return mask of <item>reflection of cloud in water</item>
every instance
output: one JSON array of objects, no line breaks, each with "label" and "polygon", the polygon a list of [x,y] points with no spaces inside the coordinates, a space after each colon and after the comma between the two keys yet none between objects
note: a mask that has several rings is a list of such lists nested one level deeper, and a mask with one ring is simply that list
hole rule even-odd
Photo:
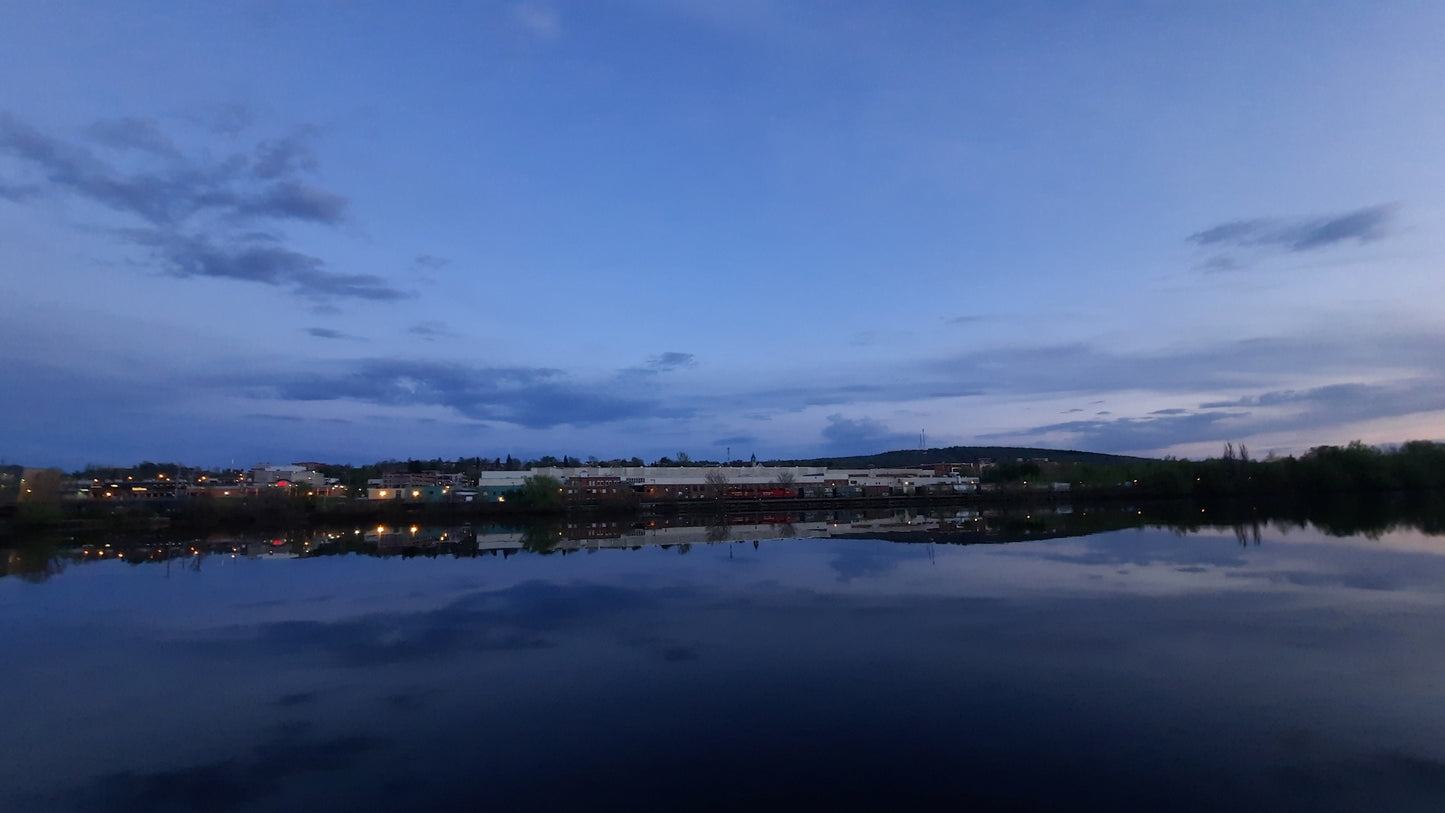
[{"label": "reflection of cloud in water", "polygon": [[1050,559],[1074,564],[1147,566],[1161,564],[1225,567],[1243,567],[1249,563],[1235,544],[1231,546],[1187,543],[1172,537],[1174,544],[1162,543],[1157,533],[1128,533],[1076,538],[1071,540],[1072,544],[1049,545],[1042,550],[1033,548],[1023,549],[1016,545],[1006,547],[1003,552],[1041,559]]},{"label": "reflection of cloud in water", "polygon": [[316,702],[320,697],[319,692],[302,692],[282,695],[276,699],[275,704],[279,706],[294,706],[311,704]]},{"label": "reflection of cloud in water", "polygon": [[850,545],[844,547],[831,557],[829,565],[837,574],[838,582],[849,582],[854,580],[880,576],[895,570],[906,558],[895,551],[884,550],[876,546],[859,547]]},{"label": "reflection of cloud in water", "polygon": [[147,773],[127,772],[103,777],[79,792],[81,808],[151,813],[176,810],[232,810],[245,805],[262,803],[293,779],[305,774],[354,771],[354,764],[379,747],[381,741],[365,737],[348,737],[302,742],[284,736],[260,744],[239,756],[191,766]]},{"label": "reflection of cloud in water", "polygon": [[[1272,584],[1287,584],[1305,587],[1342,587],[1351,589],[1381,591],[1395,591],[1407,586],[1404,580],[1380,573],[1340,573],[1296,571],[1269,572],[1265,577]],[[1227,577],[1238,578],[1247,574],[1226,574]]]},{"label": "reflection of cloud in water", "polygon": [[1276,779],[1300,805],[1312,805],[1316,809],[1361,810],[1379,809],[1381,797],[1391,797],[1393,809],[1439,810],[1445,797],[1445,762],[1394,750],[1334,760],[1327,759],[1284,765],[1275,771]]},{"label": "reflection of cloud in water", "polygon": [[413,612],[374,613],[354,618],[329,621],[281,621],[260,624],[237,640],[206,639],[192,642],[199,649],[232,651],[237,646],[250,646],[265,652],[290,654],[310,659],[318,656],[339,665],[361,668],[420,661],[445,661],[466,653],[517,652],[556,646],[553,634],[581,625],[598,624],[621,612],[651,611],[670,591],[646,592],[596,584],[562,585],[533,581],[499,590],[471,593],[439,609]]}]

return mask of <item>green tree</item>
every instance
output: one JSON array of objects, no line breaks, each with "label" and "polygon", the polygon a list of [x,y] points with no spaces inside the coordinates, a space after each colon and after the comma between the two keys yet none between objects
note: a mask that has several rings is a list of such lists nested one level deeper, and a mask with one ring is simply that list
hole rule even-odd
[{"label": "green tree", "polygon": [[555,510],[561,508],[563,504],[563,484],[555,478],[543,475],[524,477],[520,491],[522,504],[530,508],[545,510]]}]

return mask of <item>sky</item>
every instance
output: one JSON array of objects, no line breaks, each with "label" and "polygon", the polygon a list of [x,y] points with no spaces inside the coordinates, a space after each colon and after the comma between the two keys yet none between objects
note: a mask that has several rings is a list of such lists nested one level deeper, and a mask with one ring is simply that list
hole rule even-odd
[{"label": "sky", "polygon": [[1435,3],[920,3],[657,0],[442,3],[0,3],[0,452],[7,462],[68,467],[161,460],[210,465],[474,456],[805,458],[957,444],[1041,446],[1149,455],[1212,456],[1232,441],[1259,456],[1339,443],[1445,439],[1445,159],[1445,6]]}]

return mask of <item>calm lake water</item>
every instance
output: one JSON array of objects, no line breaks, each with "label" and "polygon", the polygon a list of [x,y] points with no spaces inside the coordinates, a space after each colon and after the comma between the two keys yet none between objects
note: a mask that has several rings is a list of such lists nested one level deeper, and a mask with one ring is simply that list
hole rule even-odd
[{"label": "calm lake water", "polygon": [[54,549],[40,566],[14,552],[0,586],[1,647],[0,810],[626,809],[821,806],[849,809],[949,804],[952,808],[1445,810],[1445,539],[1403,525],[1367,536],[1335,536],[1309,525],[1145,527],[1059,537],[1089,521],[1082,513],[1001,518],[961,512],[940,516],[750,518],[689,529],[611,526],[500,530],[373,528],[300,536],[98,542]]}]

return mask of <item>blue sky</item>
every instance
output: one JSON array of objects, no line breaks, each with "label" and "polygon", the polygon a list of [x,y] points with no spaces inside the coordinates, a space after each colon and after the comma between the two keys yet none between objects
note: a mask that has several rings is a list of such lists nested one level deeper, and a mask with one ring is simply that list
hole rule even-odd
[{"label": "blue sky", "polygon": [[1237,441],[1256,451],[1298,452],[1321,443],[1445,438],[1444,241],[1445,145],[1445,7],[1430,3],[1013,4],[619,0],[581,3],[0,3],[0,379],[0,453],[10,461],[67,466],[172,458],[197,464],[507,455],[770,457],[864,453],[918,444],[1010,444],[1203,457]]}]

